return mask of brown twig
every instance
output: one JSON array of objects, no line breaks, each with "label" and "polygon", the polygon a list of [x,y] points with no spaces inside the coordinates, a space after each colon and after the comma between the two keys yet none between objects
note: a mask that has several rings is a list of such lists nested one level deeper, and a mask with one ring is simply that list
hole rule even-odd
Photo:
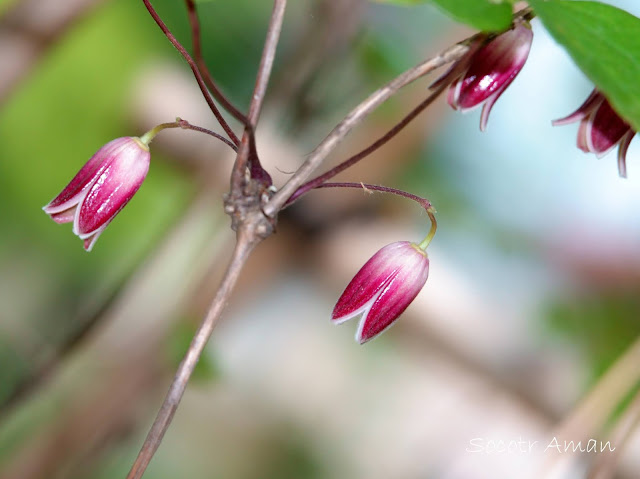
[{"label": "brown twig", "polygon": [[251,252],[259,240],[257,236],[241,229],[238,233],[237,241],[229,264],[207,314],[197,331],[184,358],[180,364],[168,392],[139,453],[126,479],[141,479],[147,467],[160,444],[164,435],[170,424],[185,391],[187,384],[213,330],[216,325],[238,279],[241,271]]},{"label": "brown twig", "polygon": [[319,189],[324,188],[349,188],[362,189],[364,192],[372,194],[373,191],[392,194],[406,198],[416,202],[427,211],[432,205],[430,201],[426,199],[405,191],[381,185],[377,185],[360,182],[361,183],[347,182],[336,182],[334,183],[323,183],[314,187]]},{"label": "brown twig", "polygon": [[179,52],[189,65],[194,75],[202,93],[209,107],[221,126],[235,145],[238,145],[239,141],[238,138],[225,120],[215,104],[212,97],[211,93],[208,91],[197,65],[191,56],[171,32],[152,6],[149,0],[142,0],[152,17],[168,39]]},{"label": "brown twig", "polygon": [[441,85],[382,137],[363,150],[349,158],[323,174],[307,182],[298,188],[292,196],[286,201],[285,206],[292,204],[297,199],[313,188],[316,188],[323,183],[366,157],[388,142],[402,130],[437,98],[448,85]]},{"label": "brown twig", "polygon": [[202,54],[200,32],[200,25],[196,6],[194,0],[185,0],[187,8],[188,15],[192,36],[192,40],[193,56],[200,72],[206,85],[214,97],[221,105],[225,110],[246,126],[249,124],[248,118],[234,106],[226,96],[222,92],[214,80],[205,62]]},{"label": "brown twig", "polygon": [[258,71],[254,90],[248,114],[248,118],[251,128],[246,127],[241,141],[231,177],[231,196],[239,199],[244,188],[245,172],[250,155],[255,152],[254,131],[258,121],[264,97],[269,80],[281,31],[287,0],[275,0]]},{"label": "brown twig", "polygon": [[419,78],[444,65],[460,58],[468,51],[468,40],[448,48],[439,54],[408,70],[372,94],[349,113],[309,155],[304,163],[289,180],[271,199],[264,207],[265,214],[273,217],[280,211],[287,201],[320,165],[323,161],[347,135],[358,124],[381,104],[395,94],[398,90]]},{"label": "brown twig", "polygon": [[[234,191],[238,194],[226,203],[233,207],[232,211],[239,213],[234,219],[237,232],[237,242],[230,262],[209,310],[195,335],[183,360],[180,365],[156,418],[126,479],[140,479],[158,448],[170,424],[185,391],[187,384],[237,281],[238,277],[252,250],[259,242],[271,232],[270,223],[264,224],[265,219],[256,203],[251,201],[252,197],[247,198],[240,182],[240,188]],[[275,0],[262,58],[259,68],[254,92],[248,117],[250,128],[246,127],[236,160],[235,171],[240,167],[241,176],[243,180],[247,161],[252,151],[254,128],[258,120],[261,107],[274,59],[282,24],[286,4],[286,0]],[[156,20],[171,41],[170,34],[147,0],[143,0]],[[200,75],[189,55],[188,60],[202,88]]]},{"label": "brown twig", "polygon": [[177,117],[176,122],[180,128],[190,130],[197,131],[206,134],[215,138],[223,142],[233,150],[237,153],[237,147],[231,141],[219,134],[208,129],[192,124],[187,121]]}]

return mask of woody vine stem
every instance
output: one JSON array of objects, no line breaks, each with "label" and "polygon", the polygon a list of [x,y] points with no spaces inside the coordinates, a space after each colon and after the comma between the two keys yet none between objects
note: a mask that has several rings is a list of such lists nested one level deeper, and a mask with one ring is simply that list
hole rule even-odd
[{"label": "woody vine stem", "polygon": [[[307,157],[300,167],[280,189],[274,192],[269,175],[260,165],[254,134],[267,88],[284,18],[287,0],[274,0],[272,12],[249,110],[246,116],[227,99],[215,83],[203,60],[200,39],[200,27],[195,3],[191,0],[185,0],[191,28],[194,59],[169,30],[148,0],[143,0],[144,5],[168,39],[188,63],[207,103],[229,139],[214,135],[238,151],[230,180],[230,192],[225,198],[225,211],[231,218],[231,225],[236,234],[236,243],[225,273],[208,312],[197,331],[174,377],[168,392],[133,465],[126,479],[138,479],[142,477],[171,422],[195,367],[226,305],[241,272],[254,247],[273,233],[279,211],[313,188],[339,186],[327,184],[327,180],[382,146],[401,130],[440,95],[446,86],[440,86],[386,134],[363,150],[317,178],[309,179],[327,157],[349,133],[356,126],[378,107],[405,86],[438,68],[461,58],[469,50],[471,42],[484,39],[484,34],[475,35],[414,66],[374,92],[351,111]],[[239,139],[217,107],[216,101],[245,128]],[[524,18],[532,13],[527,9],[516,14],[514,18]],[[387,192],[391,190],[367,184],[366,188]],[[185,127],[185,121],[178,120],[173,127]],[[418,197],[414,197],[421,205],[428,201]]]}]

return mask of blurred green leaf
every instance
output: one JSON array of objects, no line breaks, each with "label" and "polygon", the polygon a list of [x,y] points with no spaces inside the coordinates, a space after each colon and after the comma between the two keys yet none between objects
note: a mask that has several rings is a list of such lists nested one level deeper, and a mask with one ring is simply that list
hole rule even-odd
[{"label": "blurred green leaf", "polygon": [[[186,353],[197,329],[195,321],[183,321],[177,323],[176,328],[168,335],[168,357],[175,369],[176,369]],[[215,380],[219,375],[219,370],[212,357],[206,350],[201,356],[194,370],[192,377],[192,381],[198,383],[204,383]]]},{"label": "blurred green leaf", "polygon": [[549,308],[547,318],[552,329],[570,338],[572,342],[580,345],[592,369],[592,377],[594,381],[603,374],[640,334],[640,322],[637,313],[640,309],[640,299],[636,294],[590,293],[589,295],[576,298],[572,301],[562,300],[554,304]]},{"label": "blurred green leaf", "polygon": [[556,41],[566,49],[578,66],[608,99],[616,111],[632,125],[636,130],[640,129],[640,96],[637,91],[640,80],[640,19],[618,8],[593,1],[546,0],[530,0],[529,3]]},{"label": "blurred green leaf", "polygon": [[381,2],[408,5],[414,5],[423,4],[429,2],[435,4],[455,20],[482,31],[501,31],[506,29],[510,26],[512,19],[512,0],[401,0],[375,0]]}]

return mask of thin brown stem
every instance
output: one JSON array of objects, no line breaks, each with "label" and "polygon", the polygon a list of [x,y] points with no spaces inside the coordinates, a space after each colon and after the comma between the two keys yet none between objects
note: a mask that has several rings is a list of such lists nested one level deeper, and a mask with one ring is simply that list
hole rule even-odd
[{"label": "thin brown stem", "polygon": [[220,104],[224,109],[245,126],[249,124],[248,118],[238,109],[232,103],[222,92],[214,80],[204,60],[201,47],[200,26],[196,6],[194,0],[185,0],[192,34],[192,40],[193,56],[205,83],[213,96]]},{"label": "thin brown stem", "polygon": [[186,120],[177,117],[175,122],[169,122],[160,124],[150,130],[140,137],[140,139],[144,144],[148,145],[157,134],[166,129],[179,128],[187,130],[191,130],[206,134],[220,140],[232,149],[237,152],[237,147],[231,141],[219,134],[203,127],[191,124]]},{"label": "thin brown stem", "polygon": [[402,130],[425,109],[443,92],[447,85],[441,85],[431,94],[390,130],[384,135],[369,146],[363,150],[349,158],[323,174],[307,182],[298,188],[292,196],[285,202],[285,207],[293,203],[300,197],[310,190],[317,187],[346,169],[352,166],[378,149],[388,142]]},{"label": "thin brown stem", "polygon": [[219,134],[203,127],[198,126],[192,124],[187,121],[177,117],[177,122],[179,127],[183,129],[191,130],[203,133],[213,137],[223,142],[232,149],[237,152],[237,147],[231,141]]},{"label": "thin brown stem", "polygon": [[249,124],[251,128],[245,127],[244,133],[239,148],[231,178],[231,195],[236,196],[241,195],[244,183],[246,167],[250,157],[255,155],[256,162],[254,133],[259,117],[270,76],[281,31],[287,0],[274,0],[274,5],[271,16],[253,93],[248,115]]},{"label": "thin brown stem", "polygon": [[197,65],[191,56],[177,39],[171,32],[152,6],[149,0],[142,0],[154,20],[171,43],[179,52],[189,65],[194,75],[202,93],[209,107],[221,126],[235,145],[238,145],[239,140],[218,109],[213,100],[211,93],[208,91]]},{"label": "thin brown stem", "polygon": [[349,113],[310,154],[302,165],[283,187],[273,196],[263,209],[266,214],[272,217],[280,211],[287,201],[320,165],[323,161],[347,135],[348,133],[381,104],[395,94],[398,90],[419,78],[444,65],[462,57],[469,49],[468,43],[475,37],[448,48],[439,54],[408,70],[372,94]]},{"label": "thin brown stem", "polygon": [[181,400],[188,382],[212,332],[218,321],[227,303],[240,274],[252,250],[258,242],[255,235],[247,234],[242,229],[238,234],[237,241],[229,264],[208,312],[197,331],[185,356],[179,366],[168,392],[138,455],[126,479],[140,479],[143,475],[152,458],[159,446]]},{"label": "thin brown stem", "polygon": [[426,210],[429,210],[432,206],[431,202],[426,199],[405,191],[381,185],[376,185],[364,183],[344,182],[334,182],[332,183],[323,183],[316,186],[317,189],[324,188],[350,188],[361,189],[366,192],[376,191],[379,192],[392,194],[406,198],[414,201]]}]

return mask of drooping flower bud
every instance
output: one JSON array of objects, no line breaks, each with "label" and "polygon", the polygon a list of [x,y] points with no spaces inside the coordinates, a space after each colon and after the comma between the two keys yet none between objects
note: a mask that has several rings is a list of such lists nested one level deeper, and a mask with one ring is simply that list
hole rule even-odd
[{"label": "drooping flower bud", "polygon": [[113,140],[102,147],[95,153],[57,197],[42,209],[57,223],[73,222],[73,232],[83,240],[85,250],[90,251],[100,235],[117,214],[131,199],[141,185],[149,169],[150,157],[148,144],[135,137],[124,137]]},{"label": "drooping flower bud", "polygon": [[573,113],[566,117],[552,122],[554,126],[564,125],[580,121],[577,139],[577,145],[582,151],[595,154],[599,158],[607,154],[610,150],[619,144],[618,155],[618,168],[620,177],[626,177],[626,153],[631,142],[636,133],[627,122],[614,111],[609,101],[595,88],[585,102]]},{"label": "drooping flower bud", "polygon": [[451,84],[448,92],[447,101],[453,109],[466,112],[483,105],[480,123],[480,130],[485,131],[490,112],[496,101],[515,78],[523,67],[528,57],[533,38],[533,33],[527,22],[519,22],[510,30],[505,32],[486,42],[473,44],[467,54],[459,60],[439,79],[431,85],[432,89],[445,84]]},{"label": "drooping flower bud", "polygon": [[332,320],[337,324],[341,323],[361,314],[361,318],[356,335],[356,341],[362,344],[378,335],[390,326],[409,305],[421,290],[427,279],[429,271],[429,260],[425,251],[418,245],[404,241],[390,244],[379,250],[360,270],[351,281],[339,299],[333,311]]}]

